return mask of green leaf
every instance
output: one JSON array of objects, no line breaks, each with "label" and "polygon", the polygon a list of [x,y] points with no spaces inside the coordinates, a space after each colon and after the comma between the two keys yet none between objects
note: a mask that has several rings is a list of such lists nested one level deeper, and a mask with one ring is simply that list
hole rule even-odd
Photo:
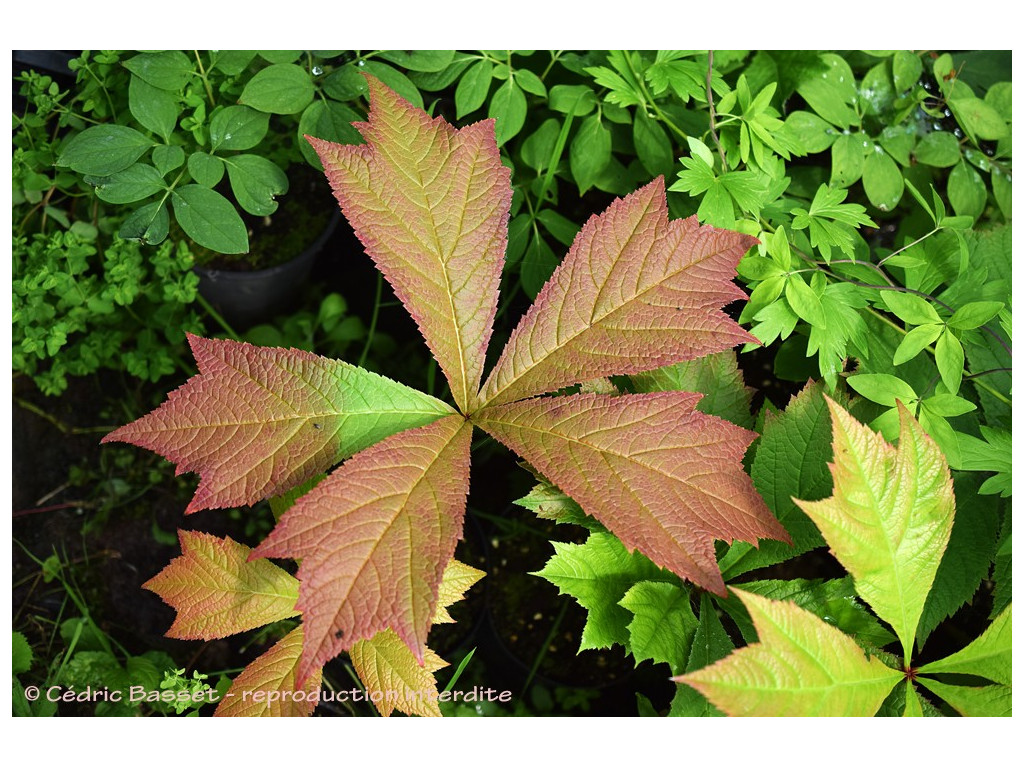
[{"label": "green leaf", "polygon": [[984,211],[987,200],[987,193],[985,184],[980,175],[971,167],[961,160],[949,174],[947,185],[947,194],[955,212],[959,215],[970,216],[977,219]]},{"label": "green leaf", "polygon": [[826,70],[809,70],[797,87],[797,91],[817,114],[840,128],[846,128],[857,123],[859,119],[853,107],[858,98],[856,81],[848,63],[837,54],[826,53],[819,56]]},{"label": "green leaf", "polygon": [[202,152],[193,152],[188,159],[188,170],[193,179],[199,184],[211,189],[219,183],[224,174],[225,169],[223,161],[218,157]]},{"label": "green leaf", "polygon": [[914,154],[918,162],[935,167],[951,167],[957,164],[961,158],[959,142],[952,133],[942,131],[926,134],[918,143],[915,149]]},{"label": "green leaf", "polygon": [[490,101],[488,112],[488,116],[496,120],[495,128],[497,141],[499,147],[518,134],[524,124],[526,116],[526,100],[522,90],[510,78],[496,90]]},{"label": "green leaf", "polygon": [[649,580],[677,583],[676,578],[662,570],[641,554],[628,552],[619,540],[611,534],[593,533],[582,546],[551,541],[556,553],[537,574],[559,588],[559,593],[571,595],[589,613],[581,638],[580,650],[608,648],[617,643],[629,648],[629,633],[627,628],[631,621],[630,612],[620,604],[626,594],[636,583]]},{"label": "green leaf", "polygon": [[797,110],[792,112],[787,116],[785,124],[808,154],[815,154],[830,148],[840,134],[828,122],[817,115],[806,111]]},{"label": "green leaf", "polygon": [[[735,647],[722,625],[713,601],[707,593],[702,593],[701,598],[699,623],[692,642],[686,671],[691,672],[702,669],[727,656]],[[715,707],[700,693],[695,689],[685,685],[679,685],[670,710],[670,716],[722,716],[722,712]]]},{"label": "green leaf", "polygon": [[861,178],[864,168],[865,156],[863,140],[859,135],[845,134],[838,137],[832,145],[831,152],[832,165],[831,170],[830,185],[842,188],[848,187]]},{"label": "green leaf", "polygon": [[958,338],[947,328],[939,337],[935,347],[935,361],[944,384],[951,393],[955,393],[959,391],[962,378],[965,359],[963,347]]},{"label": "green leaf", "polygon": [[[704,396],[697,405],[697,410],[706,414],[718,416],[740,426],[752,428],[753,420],[750,409],[753,390],[745,385],[742,373],[737,366],[735,354],[731,349],[635,375],[630,377],[637,392],[676,391],[701,392]],[[761,547],[768,546],[770,542],[764,542]]]},{"label": "green leaf", "polygon": [[581,195],[593,186],[610,161],[612,144],[611,133],[603,124],[599,115],[594,114],[585,119],[570,146],[570,168]]},{"label": "green leaf", "polygon": [[646,170],[653,176],[670,174],[675,160],[671,142],[663,127],[657,122],[648,116],[644,110],[638,110],[635,114],[633,125],[633,140],[639,160]]},{"label": "green leaf", "polygon": [[185,153],[181,146],[174,145],[164,145],[153,148],[152,157],[153,163],[161,175],[165,175],[171,171],[180,167],[185,161]]},{"label": "green leaf", "polygon": [[895,88],[898,93],[906,92],[916,85],[923,71],[923,66],[919,56],[909,51],[895,51],[892,62],[893,77]]},{"label": "green leaf", "polygon": [[129,84],[129,109],[133,117],[144,127],[152,131],[167,141],[174,130],[181,108],[177,98],[166,90],[162,90],[133,75]]},{"label": "green leaf", "polygon": [[733,716],[873,716],[903,674],[886,666],[875,658],[866,659],[863,650],[849,637],[811,613],[788,602],[775,601],[738,590],[733,590],[747,609],[757,630],[759,642],[739,650],[710,667],[675,678],[679,682],[693,686],[719,708]]},{"label": "green leaf", "polygon": [[949,326],[956,329],[965,330],[977,328],[987,323],[998,314],[1005,304],[995,301],[979,301],[966,304],[957,309],[948,321]]},{"label": "green leaf", "polygon": [[451,63],[455,53],[451,50],[390,50],[381,52],[381,57],[405,69],[417,72],[437,72],[443,70]]},{"label": "green leaf", "polygon": [[17,675],[29,671],[32,665],[33,659],[33,652],[25,636],[22,633],[14,631],[12,635],[12,674]]},{"label": "green leaf", "polygon": [[1008,685],[997,685],[977,687],[950,685],[926,678],[920,678],[919,683],[948,702],[957,712],[966,717],[1012,717],[1012,688]]},{"label": "green leaf", "polygon": [[145,135],[129,127],[118,125],[97,125],[86,129],[72,137],[62,149],[56,161],[57,166],[68,167],[78,173],[96,176],[108,176],[123,170],[133,164],[156,143]]},{"label": "green leaf", "polygon": [[911,329],[902,340],[896,350],[893,357],[893,365],[900,365],[914,358],[924,349],[935,341],[943,331],[943,325],[936,323],[929,323]]},{"label": "green leaf", "polygon": [[270,115],[242,105],[231,105],[217,112],[210,121],[210,137],[212,149],[239,150],[250,149],[260,143],[268,132]]},{"label": "green leaf", "polygon": [[872,204],[881,211],[889,211],[894,210],[902,196],[904,187],[902,174],[894,161],[877,146],[874,152],[870,152],[864,161],[863,174],[863,184],[865,193]]},{"label": "green leaf", "polygon": [[200,245],[220,253],[230,254],[247,252],[249,247],[247,231],[244,223],[232,204],[224,197],[211,189],[195,184],[176,188],[172,194],[172,205],[176,219],[186,235]]},{"label": "green leaf", "polygon": [[735,542],[720,560],[721,572],[727,580],[755,569],[778,563],[822,545],[821,533],[794,502],[794,498],[824,498],[832,487],[827,464],[832,456],[830,423],[824,394],[825,386],[821,381],[806,385],[789,403],[782,415],[766,415],[762,434],[750,471],[757,490],[794,540],[792,545],[763,540],[757,548],[745,542]]},{"label": "green leaf", "polygon": [[166,185],[162,176],[153,166],[141,163],[137,163],[124,170],[99,181],[95,186],[97,197],[106,202],[117,204],[122,204],[134,202],[144,199],[165,189]]},{"label": "green leaf", "polygon": [[137,209],[125,220],[118,232],[119,237],[128,240],[135,240],[148,245],[156,245],[163,241],[169,233],[169,216],[166,205],[161,201],[148,204]]},{"label": "green leaf", "polygon": [[239,102],[262,112],[277,114],[295,114],[304,110],[314,97],[314,86],[308,73],[300,66],[289,63],[271,65],[259,71],[246,84],[239,98]]},{"label": "green leaf", "polygon": [[542,81],[535,73],[527,69],[516,69],[514,75],[515,79],[520,88],[524,91],[543,98],[547,98],[547,90]]},{"label": "green leaf", "polygon": [[645,660],[668,663],[672,671],[678,674],[684,670],[699,622],[691,609],[689,592],[676,584],[661,582],[644,581],[636,584],[627,591],[620,604],[634,614],[628,626],[629,646],[637,664]]},{"label": "green leaf", "polygon": [[143,81],[154,87],[167,91],[181,91],[193,75],[193,62],[181,51],[174,50],[151,53],[143,53],[135,56],[123,62],[123,66]]},{"label": "green leaf", "polygon": [[579,227],[574,223],[552,209],[545,208],[538,212],[536,218],[553,237],[565,246],[571,246],[579,231]]},{"label": "green leaf", "polygon": [[251,215],[264,216],[274,213],[278,206],[274,196],[288,192],[288,179],[285,173],[274,163],[262,156],[251,154],[229,156],[224,159],[232,190],[240,206]]},{"label": "green leaf", "polygon": [[955,508],[951,477],[941,452],[903,405],[899,405],[900,426],[899,447],[894,448],[832,401],[828,401],[833,423],[834,460],[831,468],[834,482],[833,497],[817,502],[799,501],[799,506],[817,525],[836,558],[853,575],[857,591],[879,617],[891,625],[902,643],[905,661],[909,659],[923,607],[950,536]]},{"label": "green leaf", "polygon": [[1012,684],[1012,604],[1002,612],[980,636],[963,649],[943,659],[925,664],[917,670],[921,673],[950,673],[974,675],[1007,685]]},{"label": "green leaf", "polygon": [[552,86],[549,92],[548,99],[548,106],[554,111],[575,116],[587,115],[594,110],[598,103],[597,96],[590,87],[583,85],[560,85]]},{"label": "green leaf", "polygon": [[967,133],[976,140],[998,140],[1006,137],[1010,134],[1006,123],[995,108],[984,101],[975,97],[962,97],[950,98],[947,103],[957,120]]},{"label": "green leaf", "polygon": [[461,77],[455,92],[456,116],[458,120],[481,107],[486,99],[492,79],[493,65],[489,59],[481,59],[470,67]]},{"label": "green leaf", "polygon": [[303,112],[299,120],[298,133],[298,142],[303,155],[310,164],[317,168],[322,168],[319,156],[304,136],[311,136],[323,140],[346,144],[355,144],[362,143],[362,138],[352,124],[362,119],[355,111],[345,104],[330,100],[315,100]]},{"label": "green leaf", "polygon": [[814,290],[798,275],[791,275],[786,282],[785,290],[786,298],[790,306],[797,315],[806,322],[814,326],[825,326],[826,322],[820,298]]},{"label": "green leaf", "polygon": [[[362,66],[363,70],[370,73],[397,93],[404,99],[420,110],[424,107],[423,98],[415,84],[401,71],[381,61],[375,60],[367,60]],[[360,76],[360,93],[366,93],[366,80]]]},{"label": "green leaf", "polygon": [[888,374],[856,374],[848,377],[847,382],[854,390],[871,401],[890,407],[895,407],[897,399],[907,405],[915,403],[919,397],[911,385],[896,376]]},{"label": "green leaf", "polygon": [[538,233],[534,232],[530,239],[520,266],[520,276],[523,289],[530,298],[535,298],[556,269],[559,263],[554,252],[544,239]]},{"label": "green leaf", "polygon": [[922,297],[898,291],[882,291],[880,295],[882,300],[891,312],[905,322],[914,325],[919,325],[933,323],[942,323],[941,319],[932,305]]}]

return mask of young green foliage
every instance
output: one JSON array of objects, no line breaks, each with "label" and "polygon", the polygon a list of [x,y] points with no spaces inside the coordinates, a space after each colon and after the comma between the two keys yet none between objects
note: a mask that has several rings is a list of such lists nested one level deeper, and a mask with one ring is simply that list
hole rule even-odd
[{"label": "young green foliage", "polygon": [[471,427],[478,426],[517,451],[626,543],[675,573],[722,594],[724,585],[714,560],[713,539],[788,538],[743,473],[741,458],[754,433],[694,410],[700,396],[685,392],[534,397],[582,382],[690,360],[751,339],[720,308],[743,295],[731,282],[738,259],[755,241],[744,235],[699,226],[694,219],[670,221],[660,178],[590,219],[516,330],[484,385],[479,384],[496,305],[510,192],[489,121],[457,130],[415,108],[371,76],[369,121],[357,125],[367,144],[349,147],[313,140],[342,209],[417,324],[449,382],[458,410],[357,369],[298,352],[193,340],[201,372],[156,412],[108,436],[158,450],[179,463],[179,471],[199,471],[204,479],[188,510],[241,503],[284,492],[355,452],[353,456],[285,512],[272,535],[251,555],[301,558],[298,604],[306,628],[296,681],[301,686],[331,657],[391,629],[420,662],[426,660],[425,638],[436,612],[443,570],[461,533],[468,478]]}]

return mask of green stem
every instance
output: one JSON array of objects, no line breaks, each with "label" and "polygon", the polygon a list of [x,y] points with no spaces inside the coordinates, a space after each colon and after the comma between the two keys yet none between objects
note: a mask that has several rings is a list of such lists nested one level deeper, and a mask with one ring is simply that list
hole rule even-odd
[{"label": "green stem", "polygon": [[563,599],[561,608],[532,665],[523,687],[522,694],[524,697],[538,671],[550,645],[558,630],[568,607],[569,602]]},{"label": "green stem", "polygon": [[209,302],[202,294],[197,292],[196,297],[197,301],[203,308],[220,326],[229,337],[236,341],[240,341],[240,337],[215,308]]},{"label": "green stem", "polygon": [[716,126],[716,115],[712,90],[713,50],[708,49],[708,64],[706,78],[706,95],[709,107],[710,119],[710,134],[717,149],[722,163],[723,172],[728,170],[726,155],[723,147],[720,142]]},{"label": "green stem", "polygon": [[211,107],[216,107],[216,102],[212,89],[208,81],[207,74],[203,66],[198,50],[193,51],[196,60],[200,76],[207,94]]},{"label": "green stem", "polygon": [[374,337],[379,314],[379,309],[381,304],[382,290],[382,276],[378,271],[374,304],[372,312],[370,324],[367,333],[367,337],[357,363],[358,367],[363,367]]}]

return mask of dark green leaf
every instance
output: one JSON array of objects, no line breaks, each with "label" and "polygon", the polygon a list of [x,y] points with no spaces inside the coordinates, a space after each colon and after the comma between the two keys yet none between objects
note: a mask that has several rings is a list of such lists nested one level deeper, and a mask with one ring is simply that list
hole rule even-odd
[{"label": "dark green leaf", "polygon": [[194,68],[193,62],[181,51],[164,51],[160,52],[139,54],[124,62],[125,68],[152,86],[167,91],[178,91],[182,90],[193,74]]},{"label": "dark green leaf", "polygon": [[224,173],[224,165],[221,159],[203,152],[195,152],[188,157],[188,170],[193,179],[198,183],[211,189],[219,183]]},{"label": "dark green leaf", "polygon": [[156,143],[138,131],[128,127],[119,125],[99,125],[88,128],[72,137],[64,147],[58,156],[56,165],[67,167],[78,173],[96,176],[108,176],[123,170],[134,163]]},{"label": "dark green leaf", "polygon": [[259,216],[266,216],[275,212],[278,206],[274,196],[288,192],[288,177],[276,164],[261,156],[249,154],[230,156],[224,159],[233,193],[240,206],[248,213]]},{"label": "dark green leaf", "polygon": [[603,124],[599,116],[595,114],[585,118],[570,147],[570,168],[581,195],[590,189],[611,160],[611,133]]},{"label": "dark green leaf", "polygon": [[406,70],[417,72],[437,72],[446,68],[452,61],[455,55],[454,50],[388,50],[380,53],[381,58],[391,62]]},{"label": "dark green leaf", "polygon": [[466,115],[479,109],[484,103],[490,88],[492,77],[493,65],[489,59],[481,59],[470,67],[460,79],[455,92],[456,116],[458,120]]},{"label": "dark green leaf", "polygon": [[200,185],[194,184],[177,188],[172,194],[172,205],[176,219],[186,235],[200,245],[220,253],[231,254],[247,252],[249,247],[246,226],[230,201],[215,191]]},{"label": "dark green leaf", "polygon": [[509,79],[496,90],[489,103],[488,116],[496,119],[495,129],[498,146],[501,146],[519,133],[525,121],[526,113],[526,100],[523,93],[513,80]]},{"label": "dark green leaf", "polygon": [[535,298],[556,268],[559,262],[553,251],[543,238],[535,232],[531,238],[521,263],[520,268],[521,281],[523,289],[531,299]]},{"label": "dark green leaf", "polygon": [[555,85],[550,90],[548,98],[548,106],[555,111],[576,116],[588,115],[596,107],[598,100],[592,89],[584,85]]},{"label": "dark green leaf", "polygon": [[860,179],[863,171],[865,150],[864,141],[859,135],[845,134],[838,137],[832,146],[832,172],[830,183],[835,186],[842,187],[848,187]]},{"label": "dark green leaf", "polygon": [[918,143],[913,153],[919,162],[935,167],[952,167],[960,161],[960,147],[957,138],[951,133],[942,131],[926,134]]},{"label": "dark green leaf", "polygon": [[168,91],[159,89],[133,74],[129,84],[129,109],[133,116],[141,125],[167,141],[174,130],[181,108],[177,97]]},{"label": "dark green leaf", "polygon": [[243,150],[253,148],[262,141],[268,130],[270,115],[242,105],[231,105],[216,113],[210,121],[210,137],[212,149]]},{"label": "dark green leaf", "polygon": [[979,217],[984,210],[987,199],[987,193],[985,184],[980,175],[971,167],[962,161],[954,167],[949,176],[947,186],[947,194],[955,212],[959,215],[971,216],[975,218]]},{"label": "dark green leaf", "polygon": [[171,171],[180,167],[185,161],[185,153],[181,146],[174,145],[155,146],[152,153],[153,164],[162,175],[165,175]]},{"label": "dark green leaf", "polygon": [[96,187],[96,193],[99,198],[107,202],[118,204],[137,202],[165,189],[166,185],[160,172],[151,165],[137,163],[122,171],[103,179]]},{"label": "dark green leaf", "polygon": [[118,232],[119,237],[128,240],[135,240],[147,245],[155,245],[160,243],[167,237],[169,230],[169,216],[166,205],[162,202],[154,202],[141,207],[132,213],[124,222]]},{"label": "dark green leaf", "polygon": [[633,139],[638,158],[646,170],[653,176],[670,174],[672,170],[675,160],[671,143],[663,127],[656,121],[652,119],[642,110],[638,110],[635,115],[633,126]]},{"label": "dark green leaf", "polygon": [[343,144],[355,144],[362,143],[362,138],[352,123],[363,119],[347,105],[331,100],[316,100],[307,107],[300,117],[297,140],[304,157],[315,168],[322,168],[319,158],[305,137],[310,136]]},{"label": "dark green leaf", "polygon": [[902,196],[904,187],[902,174],[894,161],[877,146],[874,151],[869,153],[864,162],[863,173],[863,182],[864,190],[870,202],[881,211],[890,211],[894,210]]},{"label": "dark green leaf", "polygon": [[[422,109],[424,105],[422,97],[416,85],[401,71],[383,62],[375,60],[369,60],[364,63],[362,68],[376,77],[401,96],[415,106]],[[365,81],[361,76],[360,78],[365,86]]]}]

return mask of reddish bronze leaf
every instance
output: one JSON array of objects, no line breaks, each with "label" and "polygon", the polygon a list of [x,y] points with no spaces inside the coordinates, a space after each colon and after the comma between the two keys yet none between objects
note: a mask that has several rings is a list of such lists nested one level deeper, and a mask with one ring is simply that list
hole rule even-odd
[{"label": "reddish bronze leaf", "polygon": [[189,334],[188,338],[200,372],[171,394],[158,409],[104,437],[102,442],[123,441],[153,450],[178,465],[177,473],[198,472],[202,479],[186,513],[202,509],[250,504],[294,487],[387,435],[427,423],[453,411],[445,403],[361,368],[294,349],[264,348],[227,340],[206,339]]},{"label": "reddish bronze leaf", "polygon": [[756,340],[720,310],[726,303],[747,297],[732,281],[739,259],[757,240],[744,234],[698,225],[695,217],[669,222],[662,177],[625,198],[615,201],[605,212],[587,221],[562,264],[558,267],[512,335],[482,390],[481,403],[498,405],[602,376],[636,373],[695,358]]},{"label": "reddish bronze leaf", "polygon": [[168,637],[187,639],[211,639],[224,637],[297,615],[295,608],[299,585],[295,578],[279,567],[265,560],[249,561],[251,549],[230,539],[194,531],[179,530],[182,554],[142,586],[159,595],[177,611],[176,619],[167,633]]},{"label": "reddish bronze leaf", "polygon": [[368,75],[371,107],[367,122],[356,124],[367,144],[342,145],[311,138],[343,211],[367,251],[416,322],[450,384],[455,402],[464,413],[474,407],[497,303],[499,282],[507,239],[507,221],[511,201],[510,172],[500,161],[491,119],[457,130],[441,118],[432,119]]},{"label": "reddish bronze leaf", "polygon": [[213,716],[242,717],[302,717],[311,714],[319,700],[322,672],[320,668],[311,671],[302,685],[297,682],[296,671],[303,645],[303,627],[299,626],[250,664],[236,677],[215,711]]},{"label": "reddish bronze leaf", "polygon": [[724,583],[716,564],[713,539],[740,539],[755,544],[759,538],[790,540],[784,528],[772,516],[741,467],[743,453],[756,434],[695,410],[700,394],[663,392],[614,397],[590,394],[535,399],[480,410],[473,421],[526,460],[619,537],[627,547],[637,549],[656,563],[718,594],[725,594]]},{"label": "reddish bronze leaf", "polygon": [[468,486],[471,427],[462,417],[453,415],[424,426],[394,435],[354,456],[287,511],[269,537],[253,553],[253,557],[300,557],[298,610],[303,614],[306,638],[299,680],[344,650],[386,628],[392,628],[422,662],[427,633],[437,606],[439,584],[460,536]]}]

